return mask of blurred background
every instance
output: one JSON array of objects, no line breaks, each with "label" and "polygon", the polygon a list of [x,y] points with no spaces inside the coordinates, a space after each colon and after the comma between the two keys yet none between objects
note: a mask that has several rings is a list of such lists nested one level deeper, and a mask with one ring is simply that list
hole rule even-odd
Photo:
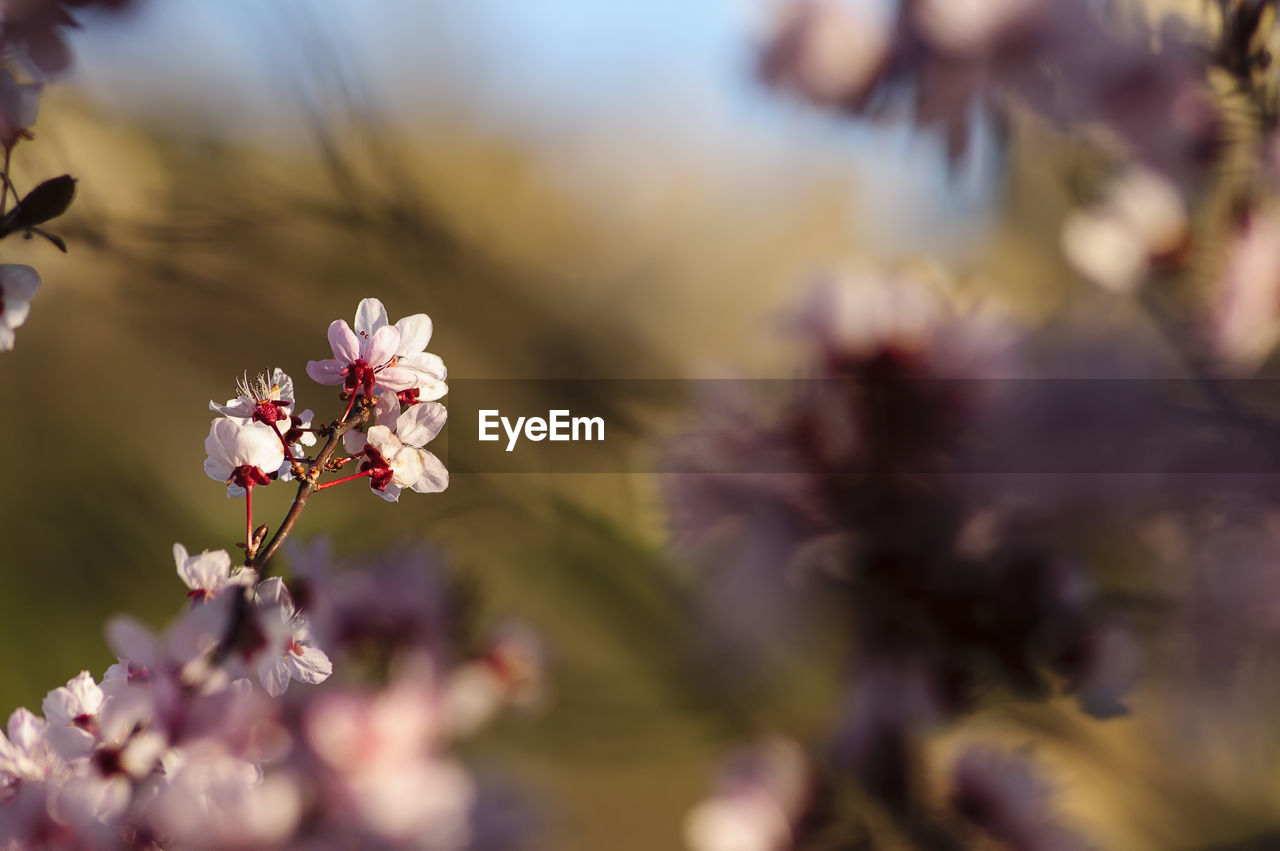
[{"label": "blurred background", "polygon": [[[964,289],[997,293],[1032,321],[1076,316],[1152,335],[1131,307],[1081,282],[1061,260],[1057,228],[1070,203],[1058,174],[1079,150],[1030,120],[1007,138],[981,128],[965,157],[949,165],[942,140],[901,125],[845,122],[768,93],[753,72],[770,7],[754,0],[616,0],[305,2],[164,0],[109,19],[88,14],[72,39],[75,69],[45,92],[34,142],[20,146],[14,176],[21,190],[62,172],[79,178],[76,204],[55,228],[70,244],[65,258],[41,241],[6,241],[4,261],[35,265],[45,282],[1,374],[9,482],[0,498],[5,563],[0,576],[0,706],[32,705],[86,665],[98,675],[111,662],[100,632],[109,615],[127,610],[158,626],[171,617],[180,589],[170,547],[231,549],[242,533],[242,506],[201,472],[209,400],[227,400],[241,371],[280,365],[298,382],[299,404],[329,418],[337,401],[304,377],[305,361],[329,356],[324,328],[367,296],[381,297],[393,317],[427,311],[451,378],[791,376],[800,360],[783,322],[818,269],[885,262],[946,263]],[[684,812],[705,793],[715,762],[745,731],[777,726],[799,733],[830,727],[835,684],[816,671],[792,670],[741,705],[704,694],[688,649],[698,642],[681,601],[688,570],[664,553],[668,532],[654,477],[639,463],[633,475],[479,475],[456,469],[447,493],[388,506],[356,486],[315,499],[296,534],[330,536],[341,553],[407,540],[433,542],[478,586],[486,619],[519,614],[546,637],[551,655],[550,705],[542,714],[507,720],[478,744],[479,758],[533,791],[548,820],[547,849],[675,849]],[[1277,779],[1265,759],[1251,771],[1194,778],[1168,768],[1142,721],[1090,723],[1055,703],[978,719],[976,725],[1048,736],[1068,809],[1105,848],[1182,848],[1180,836],[1227,834],[1274,804]],[[257,501],[262,519],[282,517],[291,489],[268,488]],[[631,436],[642,454],[656,436],[638,427]],[[1169,802],[1199,801],[1196,820]]]}]

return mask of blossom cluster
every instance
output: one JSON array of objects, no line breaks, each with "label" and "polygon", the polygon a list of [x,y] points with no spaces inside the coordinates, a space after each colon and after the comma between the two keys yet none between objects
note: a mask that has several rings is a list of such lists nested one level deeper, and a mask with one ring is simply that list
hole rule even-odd
[{"label": "blossom cluster", "polygon": [[[205,471],[248,506],[243,561],[238,564],[223,550],[194,553],[176,543],[172,555],[190,605],[159,633],[130,616],[112,618],[105,633],[117,661],[98,679],[86,670],[47,694],[39,714],[19,708],[0,737],[0,848],[388,848],[453,849],[513,847],[520,814],[490,794],[451,749],[452,742],[476,732],[505,705],[532,703],[539,693],[541,653],[529,631],[508,625],[480,642],[468,633],[467,601],[434,554],[413,548],[340,569],[325,543],[291,549],[292,581],[273,574],[273,560],[311,494],[343,482],[367,479],[374,494],[395,501],[403,489],[436,493],[448,486],[447,470],[425,446],[444,425],[445,368],[441,359],[424,351],[432,333],[429,317],[418,313],[390,326],[382,302],[365,298],[359,306],[354,330],[340,319],[329,327],[334,359],[310,362],[307,372],[323,385],[339,385],[343,411],[329,424],[315,427],[312,410],[297,411],[295,385],[283,370],[238,381],[236,398],[209,406],[217,414],[206,442]],[[253,526],[252,490],[292,478],[299,488],[289,515],[267,542],[268,525]],[[312,686],[330,681],[337,662],[348,671],[333,688],[289,691],[291,681]],[[354,461],[361,470],[332,482],[320,478]]]},{"label": "blossom cluster", "polygon": [[[450,743],[479,729],[502,705],[528,701],[536,691],[540,667],[538,644],[524,630],[502,629],[474,650],[456,640],[465,613],[439,558],[411,549],[358,569],[337,570],[323,545],[295,551],[293,562],[314,605],[304,614],[279,577],[255,584],[252,569],[233,570],[227,552],[191,554],[175,544],[176,571],[189,590],[190,608],[159,634],[129,617],[116,617],[107,625],[107,639],[118,660],[97,680],[86,670],[46,696],[39,716],[23,708],[13,712],[0,739],[0,848],[156,848],[393,847],[443,849],[500,847],[512,837],[499,837],[481,815],[491,804],[482,785],[450,750]],[[356,668],[371,651],[389,665],[385,678],[370,684],[349,676],[336,688],[285,693],[291,680],[311,684],[327,680],[334,667],[319,643]],[[238,597],[251,590],[256,642],[215,663],[217,648]]]}]

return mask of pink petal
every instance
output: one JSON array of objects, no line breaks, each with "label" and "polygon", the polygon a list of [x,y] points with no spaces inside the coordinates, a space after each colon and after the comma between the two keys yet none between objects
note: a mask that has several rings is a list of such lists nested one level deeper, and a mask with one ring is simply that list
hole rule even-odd
[{"label": "pink petal", "polygon": [[345,320],[336,320],[328,327],[328,339],[336,359],[346,364],[352,363],[360,358],[360,341]]},{"label": "pink petal", "polygon": [[412,486],[412,490],[421,493],[435,493],[442,492],[447,489],[449,482],[449,476],[448,471],[442,462],[431,452],[422,450],[423,462],[423,472],[417,481]]},{"label": "pink petal", "polygon": [[436,437],[446,422],[447,414],[445,407],[437,402],[424,402],[410,408],[398,417],[396,430],[402,442],[407,446],[421,447]]},{"label": "pink petal", "polygon": [[376,375],[376,387],[395,391],[406,390],[418,385],[418,376],[412,370],[397,366],[391,366],[381,369]]},{"label": "pink petal", "polygon": [[365,359],[370,365],[375,367],[389,362],[395,355],[400,343],[400,331],[393,326],[384,326],[375,332],[365,346]]},{"label": "pink petal", "polygon": [[308,376],[318,383],[324,385],[337,385],[342,383],[344,379],[342,372],[347,366],[335,358],[318,361],[308,361],[306,369]]}]

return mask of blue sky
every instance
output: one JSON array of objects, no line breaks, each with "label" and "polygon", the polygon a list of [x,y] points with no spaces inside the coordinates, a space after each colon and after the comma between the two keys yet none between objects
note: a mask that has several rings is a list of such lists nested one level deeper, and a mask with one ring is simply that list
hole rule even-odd
[{"label": "blue sky", "polygon": [[901,129],[875,129],[825,118],[763,92],[751,78],[751,58],[768,0],[150,0],[140,14],[116,23],[93,22],[76,36],[77,68],[69,82],[111,112],[166,117],[195,133],[284,135],[302,126],[295,105],[299,85],[313,93],[324,89],[319,67],[356,86],[361,101],[383,117],[447,114],[542,142],[607,128],[640,134],[663,156],[705,158],[709,166],[751,148],[791,148],[802,156],[845,157],[862,194],[888,198],[925,218],[981,219],[996,185],[988,148],[958,176],[947,174],[936,142]]}]

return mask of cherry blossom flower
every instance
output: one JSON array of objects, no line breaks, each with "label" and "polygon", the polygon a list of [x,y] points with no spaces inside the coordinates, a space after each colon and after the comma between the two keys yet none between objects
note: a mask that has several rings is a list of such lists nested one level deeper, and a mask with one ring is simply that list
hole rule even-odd
[{"label": "cherry blossom flower", "polygon": [[1239,224],[1230,236],[1224,268],[1220,274],[1208,322],[1213,348],[1221,363],[1232,371],[1246,373],[1256,370],[1272,352],[1280,338],[1280,210],[1251,211]]},{"label": "cherry blossom flower", "polygon": [[257,572],[247,568],[232,574],[230,556],[224,551],[205,551],[192,557],[181,543],[174,543],[173,553],[178,575],[190,589],[187,596],[197,603],[203,602],[216,596],[228,585],[247,587],[256,584]]},{"label": "cherry blossom flower", "polygon": [[[395,352],[396,364],[415,373],[417,381],[413,387],[399,392],[400,402],[407,404],[441,399],[447,392],[447,372],[441,357],[425,352],[433,331],[433,325],[428,315],[420,313],[398,319],[394,326],[400,333],[400,342]],[[366,298],[361,301],[357,308],[355,329],[357,334],[369,338],[389,324],[387,312],[381,301],[375,298]]]},{"label": "cherry blossom flower", "polygon": [[466,847],[470,832],[469,817],[476,795],[475,782],[459,764],[436,755],[441,726],[430,677],[406,677],[381,694],[369,698],[335,693],[319,699],[311,708],[304,722],[308,741],[322,761],[332,769],[343,792],[342,798],[355,807],[364,823],[386,841],[413,841],[422,848],[449,849]]},{"label": "cherry blossom flower", "polygon": [[0,732],[0,788],[3,784],[4,779],[15,780],[40,781],[62,760],[47,747],[46,732],[46,722],[25,708],[19,708],[10,715],[7,728],[8,736]]},{"label": "cherry blossom flower", "polygon": [[438,434],[446,421],[447,410],[437,402],[425,402],[413,406],[396,416],[393,425],[388,425],[399,406],[395,394],[385,393],[379,399],[375,410],[376,424],[365,434],[350,431],[344,437],[344,445],[352,455],[363,454],[366,459],[362,464],[361,471],[372,470],[370,484],[375,493],[388,501],[397,501],[403,489],[408,488],[421,493],[441,492],[448,487],[448,471],[434,454],[422,448]]},{"label": "cherry blossom flower", "polygon": [[232,419],[218,419],[213,422],[205,442],[207,456],[203,470],[213,479],[228,483],[228,497],[243,496],[248,486],[269,484],[284,461],[284,452],[279,436],[272,427],[259,422],[242,423]]},{"label": "cherry blossom flower", "polygon": [[1102,288],[1119,293],[1129,293],[1137,287],[1151,268],[1176,254],[1186,242],[1189,224],[1185,205],[1176,186],[1159,173],[1145,167],[1131,167],[1110,186],[1105,202],[1092,208],[1072,212],[1062,225],[1061,242],[1066,257],[1081,274]]},{"label": "cherry blossom flower", "polygon": [[89,672],[84,670],[65,685],[49,692],[42,703],[42,710],[47,722],[47,738],[51,746],[59,755],[68,760],[87,755],[92,752],[99,731],[98,714],[103,704],[104,694]]},{"label": "cherry blossom flower", "polygon": [[273,425],[282,420],[287,421],[293,407],[295,397],[293,380],[282,370],[276,367],[270,375],[260,374],[250,381],[247,372],[236,381],[237,397],[220,406],[211,400],[209,406],[211,410],[232,418],[251,420]]},{"label": "cherry blossom flower", "polygon": [[[321,385],[342,385],[346,392],[372,398],[380,391],[389,390],[394,392],[409,391],[417,387],[422,377],[418,371],[398,363],[398,353],[402,347],[402,333],[400,327],[385,324],[385,309],[382,313],[382,324],[376,325],[376,313],[370,302],[381,304],[372,298],[360,302],[356,319],[357,330],[353,331],[345,320],[335,320],[329,327],[327,335],[335,358],[318,361],[308,361],[307,374]],[[423,338],[421,323],[408,323],[406,327],[416,339]]]},{"label": "cherry blossom flower", "polygon": [[259,621],[266,635],[267,645],[257,663],[258,676],[266,692],[275,698],[285,692],[291,679],[310,684],[322,683],[332,672],[332,663],[324,652],[314,645],[307,618],[296,610],[293,599],[279,577],[272,577],[259,585],[256,594]]},{"label": "cherry blossom flower", "polygon": [[793,826],[803,808],[809,793],[808,768],[802,751],[795,743],[785,739],[769,739],[731,759],[723,770],[718,793],[691,811],[685,821],[684,834],[686,842],[693,851],[780,851],[792,847]]},{"label": "cherry blossom flower", "polygon": [[40,278],[32,267],[18,264],[0,264],[0,351],[12,350],[15,342],[15,329],[19,327],[26,321],[29,311],[29,304],[40,285]]},{"label": "cherry blossom flower", "polygon": [[167,780],[148,807],[149,821],[161,832],[183,847],[278,847],[294,831],[302,812],[300,785],[295,778],[282,774],[264,778],[260,767],[227,751],[217,741],[205,741],[172,753],[166,761]]}]

